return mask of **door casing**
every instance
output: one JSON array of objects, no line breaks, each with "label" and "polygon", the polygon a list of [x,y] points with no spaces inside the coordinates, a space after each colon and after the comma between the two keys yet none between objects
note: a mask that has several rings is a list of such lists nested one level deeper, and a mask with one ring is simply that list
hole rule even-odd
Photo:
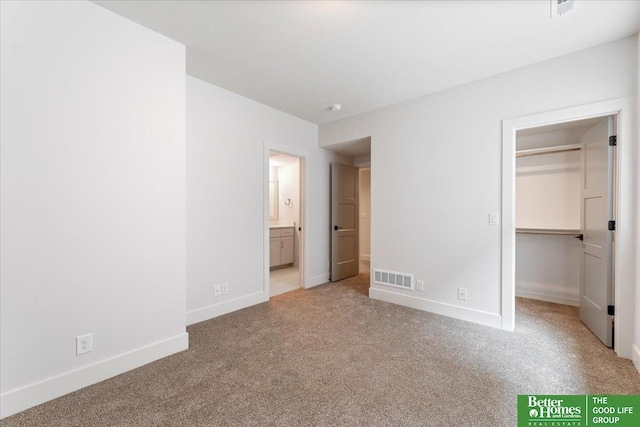
[{"label": "door casing", "polygon": [[520,130],[596,117],[617,116],[617,125],[615,130],[618,142],[616,153],[615,190],[616,234],[614,242],[614,275],[616,279],[614,304],[616,313],[616,327],[614,333],[614,350],[620,357],[631,358],[634,338],[634,297],[636,284],[634,266],[634,237],[633,198],[634,160],[632,147],[634,143],[633,120],[637,113],[634,96],[617,99],[515,118],[502,120],[502,212],[501,245],[502,250],[501,265],[501,323],[504,330],[513,331],[515,324],[515,165],[516,131]]},{"label": "door casing", "polygon": [[299,185],[300,223],[295,226],[301,228],[299,242],[299,282],[301,288],[307,288],[306,271],[307,260],[306,239],[306,195],[307,191],[306,184],[306,158],[305,153],[296,151],[290,147],[283,147],[263,141],[263,224],[263,282],[264,302],[270,299],[270,231],[269,208],[269,152],[272,151],[294,157],[299,158]]}]

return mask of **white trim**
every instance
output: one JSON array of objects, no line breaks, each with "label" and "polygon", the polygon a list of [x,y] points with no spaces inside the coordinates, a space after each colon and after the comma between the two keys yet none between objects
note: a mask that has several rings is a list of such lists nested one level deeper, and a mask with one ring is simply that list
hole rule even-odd
[{"label": "white trim", "polygon": [[360,260],[364,260],[369,261],[370,259],[370,255],[368,254],[360,254],[359,258]]},{"label": "white trim", "polygon": [[308,279],[306,288],[308,289],[309,288],[328,283],[330,280],[330,273],[326,273],[321,275],[312,277]]},{"label": "white trim", "polygon": [[634,118],[636,113],[635,97],[626,97],[585,105],[536,114],[528,116],[503,120],[502,127],[502,266],[501,276],[502,294],[501,312],[502,316],[502,329],[512,331],[515,323],[515,153],[515,138],[517,130],[596,117],[617,115],[618,119],[617,133],[618,141],[616,152],[616,228],[614,274],[617,279],[615,286],[616,326],[614,334],[615,351],[619,357],[632,358],[633,328],[635,281],[633,269],[634,261],[634,237],[630,231],[634,229],[633,206],[633,161],[632,156],[633,146],[637,144],[634,138]]},{"label": "white trim", "polygon": [[640,348],[637,347],[639,346],[633,345],[632,348],[632,360],[635,366],[639,373],[640,373]]},{"label": "white trim", "polygon": [[431,300],[406,295],[391,291],[374,288],[369,288],[369,298],[400,305],[433,313],[500,329],[502,324],[500,315],[453,305]]},{"label": "white trim", "polygon": [[268,296],[262,291],[251,294],[220,303],[203,307],[187,312],[187,325],[190,325],[211,319],[228,313],[252,306],[269,300]]},{"label": "white trim", "polygon": [[517,297],[519,297],[536,300],[560,304],[574,306],[579,306],[579,300],[550,296],[531,292],[521,291],[516,290],[515,295]]},{"label": "white trim", "polygon": [[188,349],[188,335],[187,332],[116,356],[36,382],[17,389],[6,392],[0,395],[0,418],[4,418],[40,404],[134,369],[171,355]]}]

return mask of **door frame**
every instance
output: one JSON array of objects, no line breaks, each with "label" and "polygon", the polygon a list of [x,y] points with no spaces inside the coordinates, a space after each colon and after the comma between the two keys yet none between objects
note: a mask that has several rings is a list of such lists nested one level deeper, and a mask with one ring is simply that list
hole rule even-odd
[{"label": "door frame", "polygon": [[299,159],[299,180],[300,220],[296,227],[300,227],[299,242],[298,248],[299,252],[299,282],[301,288],[307,288],[307,284],[305,271],[306,261],[306,240],[305,236],[306,230],[306,181],[306,158],[305,154],[290,147],[284,147],[267,143],[267,141],[263,141],[263,227],[263,283],[264,301],[270,300],[270,272],[269,261],[270,250],[269,246],[270,238],[269,201],[269,153],[272,151]]},{"label": "door frame", "polygon": [[635,291],[634,252],[634,208],[633,204],[634,172],[633,168],[634,162],[632,147],[634,143],[633,120],[636,108],[633,97],[626,97],[606,101],[503,120],[502,125],[502,183],[501,292],[501,321],[503,330],[513,331],[515,326],[515,171],[516,131],[548,125],[611,115],[617,116],[617,125],[615,130],[617,138],[614,202],[614,210],[616,217],[616,231],[614,243],[614,298],[616,326],[614,332],[614,350],[620,357],[631,358],[634,335],[634,295]]}]

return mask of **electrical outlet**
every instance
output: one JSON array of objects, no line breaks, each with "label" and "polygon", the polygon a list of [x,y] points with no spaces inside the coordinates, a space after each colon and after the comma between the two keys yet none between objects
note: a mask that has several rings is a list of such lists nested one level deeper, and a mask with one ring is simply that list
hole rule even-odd
[{"label": "electrical outlet", "polygon": [[489,225],[493,226],[497,226],[500,225],[499,213],[490,213],[489,218]]},{"label": "electrical outlet", "polygon": [[421,280],[417,280],[416,283],[416,290],[419,291],[423,291],[424,289],[424,282]]},{"label": "electrical outlet", "polygon": [[92,350],[92,334],[87,334],[80,336],[76,337],[76,355],[79,355],[93,351]]},{"label": "electrical outlet", "polygon": [[214,286],[214,297],[217,297],[221,295],[222,293],[221,284],[220,286],[219,284]]},{"label": "electrical outlet", "polygon": [[228,294],[229,289],[229,285],[228,283],[224,283],[223,285],[222,283],[222,293],[223,295]]},{"label": "electrical outlet", "polygon": [[458,299],[461,300],[467,300],[467,289],[465,288],[458,288]]}]

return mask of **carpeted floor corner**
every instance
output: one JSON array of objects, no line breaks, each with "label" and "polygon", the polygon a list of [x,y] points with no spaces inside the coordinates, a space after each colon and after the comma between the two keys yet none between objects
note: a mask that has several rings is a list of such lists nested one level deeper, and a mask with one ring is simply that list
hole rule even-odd
[{"label": "carpeted floor corner", "polygon": [[264,303],[189,327],[190,349],[0,421],[1,426],[321,426],[515,426],[517,394],[640,394],[640,376],[629,360],[620,359],[600,342],[578,319],[578,308],[522,299],[517,299],[516,331],[511,333],[369,299],[368,294],[369,277],[366,273],[344,281],[286,293]]}]

